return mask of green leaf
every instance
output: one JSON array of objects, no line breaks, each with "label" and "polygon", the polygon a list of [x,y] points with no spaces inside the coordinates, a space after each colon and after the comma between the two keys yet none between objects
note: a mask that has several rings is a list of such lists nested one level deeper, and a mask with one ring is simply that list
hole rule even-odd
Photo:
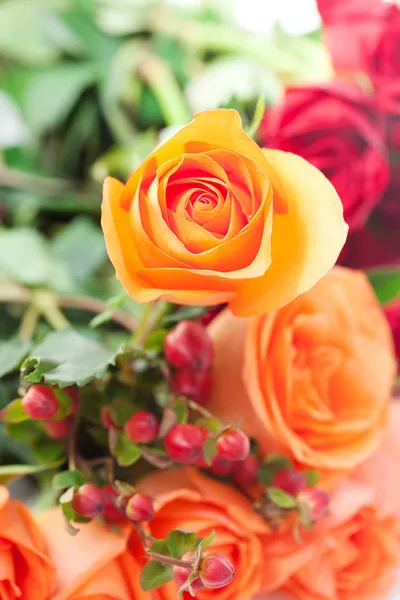
[{"label": "green leaf", "polygon": [[270,486],[277,472],[283,469],[290,468],[292,467],[292,461],[287,457],[278,454],[270,453],[266,459],[259,469],[258,477],[260,482],[267,486]]},{"label": "green leaf", "polygon": [[57,468],[63,464],[64,460],[61,460],[52,462],[52,463],[41,465],[26,465],[22,464],[12,465],[0,465],[0,483],[4,484],[8,483],[13,480],[28,475],[32,475],[48,470]]},{"label": "green leaf", "polygon": [[203,427],[212,433],[219,433],[221,430],[221,423],[216,419],[211,417],[209,418],[202,418],[197,421],[196,420],[196,424],[202,427]]},{"label": "green leaf", "polygon": [[117,461],[120,466],[129,466],[134,464],[140,459],[141,455],[141,448],[129,440],[129,439],[124,432],[121,432],[118,437],[116,445],[114,451],[114,455]]},{"label": "green leaf", "polygon": [[20,365],[29,350],[30,344],[22,341],[17,338],[12,338],[8,340],[0,343],[0,378],[13,371],[19,368]]},{"label": "green leaf", "polygon": [[172,313],[167,315],[162,318],[161,323],[164,325],[168,325],[176,323],[186,319],[191,320],[203,315],[206,309],[205,307],[193,306],[184,306],[179,308]]},{"label": "green leaf", "polygon": [[215,438],[209,437],[208,437],[204,444],[203,450],[204,458],[208,465],[210,465],[214,456],[217,454],[217,443]]},{"label": "green leaf", "polygon": [[166,329],[160,329],[150,333],[145,342],[144,347],[146,351],[151,351],[160,352],[163,350],[164,342],[166,336],[168,332]]},{"label": "green leaf", "polygon": [[2,420],[6,423],[18,423],[29,420],[29,417],[23,408],[22,403],[22,399],[16,399],[9,404],[3,409],[2,414]]},{"label": "green leaf", "polygon": [[267,495],[270,501],[277,506],[281,508],[288,509],[297,508],[297,503],[295,498],[289,494],[278,488],[271,487],[267,489]]},{"label": "green leaf", "polygon": [[367,271],[367,275],[371,284],[380,303],[385,304],[396,298],[400,293],[400,268],[393,267],[389,268],[383,268]]},{"label": "green leaf", "polygon": [[109,365],[114,364],[119,350],[109,350],[101,344],[81,335],[71,328],[66,328],[48,334],[44,340],[32,350],[22,366],[23,377],[28,381],[38,383],[43,378],[47,383],[58,384],[62,387],[75,384],[82,386],[94,379],[103,377]]},{"label": "green leaf", "polygon": [[112,318],[115,309],[109,308],[95,316],[89,323],[89,327],[93,329],[94,329],[110,321]]},{"label": "green leaf", "polygon": [[55,461],[59,459],[63,455],[64,451],[64,445],[61,441],[44,438],[41,438],[33,443],[32,448],[35,457],[39,462],[43,463],[47,463]]},{"label": "green leaf", "polygon": [[20,443],[31,444],[40,437],[41,437],[43,433],[42,424],[38,421],[32,420],[27,424],[25,420],[17,423],[8,423],[6,429],[7,436],[9,436],[15,440]]},{"label": "green leaf", "polygon": [[264,96],[260,96],[257,101],[254,113],[253,120],[249,128],[248,135],[253,138],[257,133],[261,123],[264,114],[265,108],[265,101],[263,97]]},{"label": "green leaf", "polygon": [[46,285],[51,278],[54,263],[47,246],[44,238],[33,229],[15,228],[7,230],[5,229],[0,230],[0,270],[16,281],[29,286],[35,286]]},{"label": "green leaf", "polygon": [[178,529],[170,532],[166,538],[166,542],[169,550],[172,556],[180,559],[185,553],[191,551],[196,541],[197,537],[196,533],[193,532],[189,533]]},{"label": "green leaf", "polygon": [[52,484],[55,489],[63,489],[73,487],[79,487],[85,484],[85,479],[84,475],[80,472],[76,470],[74,471],[69,470],[67,471],[63,471],[56,474],[53,479]]},{"label": "green leaf", "polygon": [[183,399],[180,399],[173,403],[172,407],[171,407],[174,412],[176,415],[178,423],[186,423],[188,419],[189,413],[188,405],[187,400]]},{"label": "green leaf", "polygon": [[173,571],[171,566],[163,564],[159,562],[152,560],[145,565],[141,573],[140,579],[141,587],[145,592],[153,590],[159,587],[172,580],[173,576]]},{"label": "green leaf", "polygon": [[319,471],[313,470],[309,470],[304,472],[304,476],[306,477],[307,483],[308,486],[312,487],[317,485],[320,479],[321,475]]},{"label": "green leaf", "polygon": [[212,543],[216,535],[216,534],[215,530],[212,530],[210,534],[203,539],[201,543],[202,549],[203,550],[207,549]]},{"label": "green leaf", "polygon": [[64,262],[68,267],[73,278],[77,280],[84,280],[93,275],[104,262],[107,256],[103,236],[100,228],[94,225],[90,218],[83,216],[78,216],[69,223],[51,242],[51,247],[53,255],[59,260]]},{"label": "green leaf", "polygon": [[113,422],[119,427],[123,427],[133,414],[135,412],[135,408],[132,402],[127,401],[123,400],[116,400],[112,405],[110,409],[110,415]]},{"label": "green leaf", "polygon": [[167,556],[171,556],[171,554],[166,541],[162,539],[158,540],[155,540],[152,544],[149,551],[153,552]]}]

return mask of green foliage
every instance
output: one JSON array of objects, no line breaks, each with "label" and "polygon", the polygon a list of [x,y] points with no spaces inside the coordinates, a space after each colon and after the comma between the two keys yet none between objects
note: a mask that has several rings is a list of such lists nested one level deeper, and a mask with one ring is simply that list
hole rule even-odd
[{"label": "green foliage", "polygon": [[84,475],[80,472],[75,470],[73,471],[69,470],[57,473],[53,478],[53,487],[56,489],[63,489],[73,487],[78,487],[82,486],[85,482]]},{"label": "green foliage", "polygon": [[12,338],[8,340],[0,343],[0,378],[17,369],[29,351],[30,344],[22,341],[17,338]]},{"label": "green foliage", "polygon": [[167,535],[166,542],[168,550],[171,555],[176,558],[180,558],[186,553],[192,550],[197,539],[198,539],[196,533],[192,532],[190,533],[180,530],[173,530]]},{"label": "green foliage", "polygon": [[287,509],[292,509],[297,507],[297,503],[295,498],[289,494],[278,488],[271,487],[267,489],[267,495],[270,501],[274,504],[280,508]]},{"label": "green foliage", "polygon": [[267,486],[270,486],[277,472],[284,469],[292,467],[292,461],[287,457],[272,453],[267,456],[267,457],[263,464],[260,467],[258,476],[260,482]]},{"label": "green foliage", "polygon": [[141,586],[145,592],[155,589],[172,580],[173,574],[172,567],[168,565],[163,564],[154,560],[152,560],[146,564],[141,573],[140,580]]},{"label": "green foliage", "polygon": [[400,295],[400,268],[392,267],[388,268],[381,268],[372,270],[367,273],[370,282],[374,289],[376,295],[378,299],[382,304],[386,304]]},{"label": "green foliage", "polygon": [[130,466],[136,463],[140,459],[141,455],[141,450],[139,446],[130,441],[124,432],[121,432],[118,437],[115,447],[114,451],[114,455],[117,461],[120,466]]}]

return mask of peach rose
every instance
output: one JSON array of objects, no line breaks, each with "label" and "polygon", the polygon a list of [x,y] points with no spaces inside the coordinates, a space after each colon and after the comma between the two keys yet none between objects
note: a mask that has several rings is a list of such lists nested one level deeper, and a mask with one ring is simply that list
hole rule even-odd
[{"label": "peach rose", "polygon": [[313,286],[335,262],[347,236],[347,226],[343,219],[341,202],[333,187],[317,169],[300,157],[277,150],[261,150],[243,131],[238,113],[233,110],[215,110],[198,113],[191,123],[157,148],[131,176],[125,185],[109,177],[104,184],[102,223],[108,253],[119,279],[128,293],[138,302],[147,302],[160,297],[181,304],[207,305],[228,302],[233,312],[245,316],[256,314],[284,305]]},{"label": "peach rose", "polygon": [[6,600],[50,600],[55,584],[55,570],[50,560],[42,537],[29,512],[20,502],[10,500],[8,490],[1,485],[0,490],[0,598]]},{"label": "peach rose", "polygon": [[137,536],[129,524],[120,525],[120,532],[115,532],[95,520],[86,525],[80,525],[80,533],[76,536],[71,536],[66,530],[61,511],[58,507],[39,515],[39,520],[53,560],[56,566],[58,578],[57,583],[57,590],[52,600],[133,600],[150,600],[151,596],[142,590],[139,582],[141,569],[144,564],[143,549]]},{"label": "peach rose", "polygon": [[[259,536],[270,529],[261,517],[254,512],[250,503],[239,493],[229,486],[217,482],[190,468],[153,473],[141,481],[140,488],[158,499],[158,510],[155,517],[149,524],[151,534],[157,538],[165,538],[169,531],[176,528],[194,531],[203,537],[214,529],[217,535],[211,549],[227,556],[234,565],[236,574],[232,583],[226,587],[219,590],[205,590],[198,592],[198,599],[217,598],[221,600],[247,600],[260,591],[265,566],[262,559],[263,549]],[[178,600],[177,585],[171,582],[154,592],[154,600]]]},{"label": "peach rose", "polygon": [[396,367],[390,330],[366,277],[363,273],[337,267],[330,271],[315,287],[280,310],[247,320],[236,318],[227,309],[208,326],[215,345],[214,379],[210,410],[227,422],[243,417],[243,429],[258,441],[264,454],[276,448],[290,454],[298,463],[332,474],[350,470],[359,464],[376,449],[384,434],[387,418],[387,410]]}]

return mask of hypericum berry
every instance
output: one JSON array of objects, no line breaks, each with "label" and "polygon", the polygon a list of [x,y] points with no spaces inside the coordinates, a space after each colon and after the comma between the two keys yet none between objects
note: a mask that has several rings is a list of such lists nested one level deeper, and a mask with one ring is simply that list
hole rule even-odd
[{"label": "hypericum berry", "polygon": [[103,515],[106,520],[113,522],[118,522],[124,519],[125,515],[123,511],[115,505],[115,502],[118,497],[118,494],[111,486],[107,485],[100,487],[103,493],[104,503],[104,508]]},{"label": "hypericum berry", "polygon": [[91,519],[101,515],[104,510],[104,496],[102,490],[93,484],[85,484],[79,488],[77,493],[74,496],[72,502],[72,507],[78,515]]},{"label": "hypericum berry", "polygon": [[213,356],[213,345],[205,327],[200,323],[187,320],[183,320],[172,330],[167,335],[164,342],[164,352],[167,359],[170,364],[178,368],[187,368],[203,370],[208,368],[212,364]]},{"label": "hypericum berry", "polygon": [[223,587],[229,584],[233,580],[235,573],[234,567],[227,557],[219,553],[213,552],[204,556],[201,562],[199,572],[199,576],[202,582],[205,587],[215,589]]},{"label": "hypericum berry", "polygon": [[71,428],[71,419],[68,418],[59,420],[51,421],[47,421],[42,424],[48,436],[53,439],[63,439],[67,438],[70,432]]},{"label": "hypericum berry", "polygon": [[147,495],[139,493],[134,493],[128,500],[125,507],[125,513],[129,520],[136,522],[148,521],[152,519],[155,513],[153,501],[151,497]]},{"label": "hypericum berry", "polygon": [[67,393],[69,396],[72,402],[71,410],[70,414],[72,414],[76,413],[79,407],[80,395],[79,388],[75,386],[69,386],[67,387],[62,389],[62,391]]},{"label": "hypericum berry", "polygon": [[254,454],[250,454],[247,458],[234,464],[234,468],[233,479],[239,486],[245,488],[257,482],[258,478],[259,464],[259,460]]},{"label": "hypericum berry", "polygon": [[50,420],[55,416],[60,406],[59,402],[52,388],[40,385],[32,385],[22,400],[22,406],[27,415],[31,418],[45,421]]},{"label": "hypericum berry", "polygon": [[217,476],[224,476],[228,474],[232,471],[234,464],[230,461],[225,460],[218,455],[215,455],[212,459],[210,465],[206,461],[202,453],[196,461],[196,466],[199,468],[206,469],[210,471]]},{"label": "hypericum berry", "polygon": [[315,522],[322,518],[326,512],[328,508],[330,500],[330,496],[326,491],[316,488],[307,488],[299,493],[298,499],[299,503],[303,503],[309,508],[310,512],[311,520]]},{"label": "hypericum berry", "polygon": [[112,419],[111,414],[111,406],[104,406],[101,411],[100,417],[103,425],[106,429],[110,429],[116,427],[115,424]]},{"label": "hypericum berry", "polygon": [[304,474],[291,468],[286,468],[288,469],[283,469],[277,472],[274,477],[272,482],[272,486],[276,487],[284,491],[292,496],[297,497],[300,492],[306,488],[307,484],[306,478]]},{"label": "hypericum berry", "polygon": [[210,394],[212,382],[212,377],[210,371],[206,370],[200,370],[184,369],[174,372],[170,379],[170,385],[171,389],[174,394],[184,396],[200,404],[204,404],[207,400]]},{"label": "hypericum berry", "polygon": [[[174,580],[177,585],[179,589],[187,584],[189,575],[191,574],[191,570],[183,567],[173,566],[173,574]],[[191,586],[194,591],[201,590],[204,586],[199,577],[197,577],[191,582]],[[188,560],[188,554],[185,554],[182,558],[182,560]]]},{"label": "hypericum berry", "polygon": [[193,464],[201,455],[204,443],[208,433],[203,428],[190,424],[178,424],[170,429],[165,438],[165,449],[168,455],[173,460],[185,464]]},{"label": "hypericum berry", "polygon": [[218,455],[226,460],[235,462],[243,460],[247,458],[250,452],[250,441],[246,434],[244,434],[240,429],[229,429],[220,435],[217,441]]},{"label": "hypericum berry", "polygon": [[139,411],[133,414],[125,425],[124,430],[127,436],[132,442],[146,444],[151,443],[157,436],[159,428],[159,423],[156,417],[151,412],[142,410],[144,411]]}]

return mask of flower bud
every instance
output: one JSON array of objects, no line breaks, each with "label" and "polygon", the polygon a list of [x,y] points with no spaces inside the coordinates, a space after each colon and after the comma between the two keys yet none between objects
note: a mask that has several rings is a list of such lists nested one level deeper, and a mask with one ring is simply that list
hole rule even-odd
[{"label": "flower bud", "polygon": [[170,385],[171,389],[174,394],[184,396],[200,404],[204,404],[210,395],[212,380],[210,371],[206,370],[197,370],[185,369],[174,372],[170,379]]},{"label": "flower bud", "polygon": [[48,421],[43,423],[43,426],[48,436],[53,439],[63,439],[67,438],[70,432],[71,426],[71,420],[68,418],[54,421]]},{"label": "flower bud", "polygon": [[100,487],[103,493],[104,503],[104,508],[103,515],[106,520],[112,522],[118,522],[124,519],[125,515],[123,511],[115,505],[115,503],[118,497],[118,493],[109,485],[107,485]]},{"label": "flower bud", "polygon": [[[174,580],[177,585],[179,589],[183,586],[187,586],[188,578],[191,573],[190,569],[182,567],[174,566],[173,569],[173,574]],[[198,576],[190,584],[193,590],[196,591],[205,587]],[[186,560],[184,556],[182,560]]]},{"label": "flower bud", "polygon": [[199,572],[200,579],[205,587],[215,589],[223,587],[229,584],[233,580],[235,573],[234,567],[226,556],[216,552],[213,552],[204,556],[201,562]]},{"label": "flower bud", "polygon": [[72,502],[72,507],[78,515],[91,519],[101,515],[104,510],[104,498],[102,490],[92,484],[85,484],[79,488],[78,492],[74,496]]},{"label": "flower bud", "polygon": [[283,469],[277,472],[274,477],[271,485],[282,490],[294,497],[297,497],[300,492],[305,489],[307,485],[307,481],[305,475],[301,472],[294,470],[296,469],[286,468],[288,469]]},{"label": "flower bud", "polygon": [[168,455],[173,460],[185,464],[193,464],[201,455],[204,443],[208,433],[203,428],[190,424],[178,424],[170,429],[165,438],[165,449]]},{"label": "flower bud", "polygon": [[179,323],[176,327],[167,334],[164,343],[164,352],[167,359],[170,364],[178,368],[184,368],[204,370],[208,368],[212,363],[213,357],[213,345],[205,327],[201,323],[185,320]]},{"label": "flower bud", "polygon": [[60,405],[58,400],[52,388],[40,385],[32,385],[22,400],[22,407],[28,416],[33,419],[44,420],[44,421],[52,419],[56,414]]},{"label": "flower bud", "polygon": [[258,479],[259,464],[259,460],[254,454],[250,454],[247,458],[234,464],[234,468],[233,479],[240,487],[245,488],[256,483]]},{"label": "flower bud", "polygon": [[159,427],[159,424],[157,419],[151,412],[142,410],[144,411],[139,411],[132,415],[125,425],[124,430],[128,438],[135,443],[147,444],[153,442],[157,436]]},{"label": "flower bud", "polygon": [[126,515],[128,519],[134,522],[150,521],[154,517],[155,511],[153,501],[151,497],[147,495],[139,493],[135,493],[128,499],[126,504],[125,511]]},{"label": "flower bud", "polygon": [[310,512],[311,520],[315,522],[322,518],[325,514],[328,508],[330,500],[329,494],[325,491],[317,488],[313,488],[309,487],[300,492],[298,499],[299,503],[305,504],[308,508]]},{"label": "flower bud", "polygon": [[243,460],[248,457],[250,450],[250,442],[248,436],[238,429],[229,429],[220,435],[217,441],[217,447],[220,458],[224,458],[226,460],[235,462]]}]

